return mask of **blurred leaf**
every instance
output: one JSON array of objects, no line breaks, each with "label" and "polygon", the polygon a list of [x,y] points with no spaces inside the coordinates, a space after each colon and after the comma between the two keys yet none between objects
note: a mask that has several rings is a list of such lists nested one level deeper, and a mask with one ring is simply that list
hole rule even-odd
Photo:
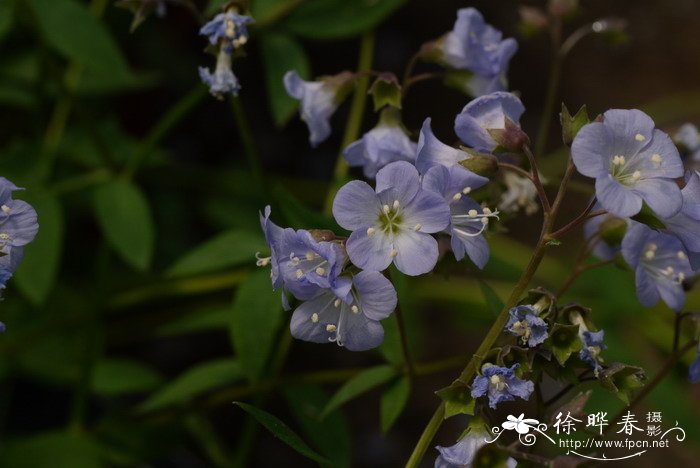
[{"label": "blurred leaf", "polygon": [[222,307],[204,311],[200,310],[196,310],[191,314],[174,321],[169,322],[158,328],[157,334],[161,336],[177,335],[217,329],[226,329],[229,323],[230,307]]},{"label": "blurred leaf", "polygon": [[38,340],[33,340],[29,342],[16,342],[19,352],[16,356],[14,364],[23,372],[43,381],[47,381],[56,384],[67,384],[77,381],[80,375],[80,367],[81,359],[85,352],[86,346],[85,341],[86,337],[82,330],[75,329],[68,332],[53,333]]},{"label": "blurred leaf", "polygon": [[[390,268],[390,278],[397,292],[398,300],[398,306],[401,307],[405,323],[409,347],[413,352],[418,348],[421,342],[422,327],[417,318],[419,315],[416,310],[415,305],[415,297],[414,292],[407,276],[401,273],[392,265]],[[404,364],[404,359],[397,316],[394,312],[392,316],[382,322],[385,332],[385,338],[378,350],[387,361],[397,366]]]},{"label": "blurred leaf", "polygon": [[577,352],[582,348],[582,344],[578,334],[579,330],[578,325],[566,325],[559,323],[555,323],[551,330],[548,342],[558,362],[563,366],[569,358],[571,354]]},{"label": "blurred leaf", "polygon": [[361,372],[347,382],[335,393],[322,412],[321,417],[324,417],[348,401],[390,380],[398,374],[397,370],[392,366],[384,365],[373,367]]},{"label": "blurred leaf", "polygon": [[408,377],[402,376],[390,385],[387,388],[383,393],[380,402],[380,413],[381,429],[383,433],[388,432],[402,412],[405,407],[410,395],[411,387],[410,381]]},{"label": "blurred leaf", "polygon": [[130,393],[144,392],[149,391],[161,384],[163,380],[161,376],[151,369],[136,361],[125,359],[103,359],[97,363],[93,371],[91,388],[96,393],[108,396]]},{"label": "blurred leaf", "polygon": [[0,454],[2,461],[2,466],[6,468],[35,468],[40,467],[63,468],[97,468],[103,465],[100,455],[101,448],[84,434],[80,434],[56,431],[43,433],[13,441],[4,442]]},{"label": "blurred leaf", "polygon": [[324,464],[328,463],[329,461],[314,451],[295,433],[285,424],[277,418],[269,413],[248,404],[240,402],[233,402],[238,406],[252,416],[269,431],[276,437],[304,456],[311,459]]},{"label": "blurred leaf", "polygon": [[168,276],[177,277],[205,273],[215,271],[245,263],[254,264],[255,253],[267,250],[266,244],[262,234],[256,234],[243,230],[236,229],[223,233],[199,245],[179,259],[168,271]]},{"label": "blurred leaf", "polygon": [[191,399],[207,392],[236,382],[243,378],[243,373],[239,363],[230,358],[206,362],[189,369],[149,397],[145,402],[140,405],[140,411],[151,411],[172,405],[185,403]]},{"label": "blurred leaf", "polygon": [[458,414],[474,415],[475,400],[471,396],[470,389],[465,385],[460,382],[455,382],[449,386],[437,391],[436,394],[442,399],[445,404],[445,409],[444,420]]},{"label": "blurred leaf", "polygon": [[287,123],[297,109],[299,101],[289,96],[284,86],[283,77],[287,71],[296,70],[303,79],[308,79],[310,74],[310,65],[304,49],[291,37],[283,34],[266,34],[261,37],[260,46],[265,69],[267,92],[269,105],[276,125],[281,126]]},{"label": "blurred leaf", "polygon": [[343,232],[342,228],[336,223],[334,219],[324,216],[317,211],[308,207],[301,202],[293,195],[282,187],[276,187],[275,192],[275,199],[278,201],[280,209],[289,226],[298,229],[307,229],[311,228],[318,229],[329,229],[337,234]]},{"label": "blurred leaf", "polygon": [[94,203],[97,219],[106,238],[115,249],[127,263],[140,270],[146,270],[150,264],[153,251],[154,237],[154,229],[151,212],[147,201],[140,189],[131,183],[123,180],[113,180],[96,189],[94,196]]},{"label": "blurred leaf", "polygon": [[98,83],[103,79],[111,83],[118,81],[124,81],[128,82],[134,79],[133,75],[116,43],[104,24],[91,14],[85,4],[72,0],[26,0],[34,12],[34,17],[43,37],[49,45],[68,58],[81,65],[94,76],[94,81]]},{"label": "blurred leaf", "polygon": [[479,284],[487,306],[489,310],[494,316],[498,315],[503,308],[504,304],[502,300],[489,284],[482,280],[479,280]]},{"label": "blurred leaf", "polygon": [[0,0],[0,41],[5,37],[10,30],[12,25],[13,15],[13,0]]},{"label": "blurred leaf", "polygon": [[38,192],[28,191],[22,194],[24,199],[34,207],[37,212],[40,228],[34,241],[29,245],[25,247],[25,255],[15,275],[17,286],[26,297],[34,304],[42,304],[54,286],[61,258],[64,230],[64,225],[62,209],[59,201],[47,192]]},{"label": "blurred leaf", "polygon": [[406,1],[404,0],[307,0],[292,12],[283,22],[285,28],[303,37],[315,39],[335,39],[355,36],[374,28]]},{"label": "blurred leaf", "polygon": [[320,387],[313,385],[293,385],[285,388],[284,393],[290,408],[303,432],[314,446],[332,462],[328,466],[343,468],[350,466],[351,456],[351,444],[349,427],[342,413],[338,411],[331,412],[326,418],[321,418],[321,413],[330,398]]},{"label": "blurred leaf", "polygon": [[271,285],[269,269],[261,268],[251,274],[240,286],[233,301],[230,322],[230,334],[237,357],[247,378],[251,381],[255,381],[262,376],[278,338],[278,331],[284,319],[279,291],[274,292]]}]

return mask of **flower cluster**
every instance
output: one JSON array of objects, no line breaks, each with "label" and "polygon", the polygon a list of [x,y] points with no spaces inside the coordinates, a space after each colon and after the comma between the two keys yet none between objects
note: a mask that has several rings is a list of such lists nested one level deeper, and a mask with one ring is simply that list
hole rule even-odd
[{"label": "flower cluster", "polygon": [[[5,288],[7,282],[12,276],[22,260],[24,253],[24,246],[33,241],[39,229],[36,211],[26,202],[22,200],[14,200],[12,196],[13,192],[21,189],[7,179],[0,177],[0,290]],[[0,321],[0,332],[6,327]]]},{"label": "flower cluster", "polygon": [[[651,118],[639,110],[611,110],[604,113],[602,122],[594,122],[583,127],[574,140],[572,146],[572,157],[579,172],[596,180],[597,207],[607,211],[606,216],[589,220],[585,228],[587,238],[595,255],[605,260],[611,259],[621,252],[625,260],[635,272],[638,298],[644,306],[653,306],[660,298],[673,310],[680,311],[685,305],[684,281],[694,275],[700,266],[700,179],[697,172],[685,170],[678,150],[669,136],[655,128]],[[651,228],[642,222],[651,218]]]},{"label": "flower cluster", "polygon": [[199,71],[200,78],[209,88],[212,95],[219,99],[223,99],[223,95],[230,94],[237,96],[241,87],[239,82],[232,70],[232,56],[235,50],[245,45],[249,37],[247,25],[253,22],[253,17],[239,14],[237,7],[231,7],[226,11],[217,15],[200,29],[200,34],[206,36],[216,52],[217,59],[215,69],[213,73],[207,68],[200,66]]}]

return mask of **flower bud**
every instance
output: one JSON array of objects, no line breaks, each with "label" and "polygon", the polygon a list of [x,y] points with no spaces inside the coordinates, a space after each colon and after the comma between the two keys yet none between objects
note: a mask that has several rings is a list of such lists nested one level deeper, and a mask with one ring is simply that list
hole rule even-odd
[{"label": "flower bud", "polygon": [[489,178],[493,176],[498,170],[498,160],[494,155],[485,153],[479,153],[467,148],[462,148],[465,152],[469,153],[469,157],[459,162],[461,166],[478,175]]}]

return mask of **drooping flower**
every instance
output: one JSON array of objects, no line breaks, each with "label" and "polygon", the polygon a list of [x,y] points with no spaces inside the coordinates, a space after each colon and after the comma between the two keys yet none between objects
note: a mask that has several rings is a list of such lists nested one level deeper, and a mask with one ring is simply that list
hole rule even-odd
[{"label": "drooping flower", "polygon": [[12,199],[12,193],[21,189],[4,177],[0,177],[0,248],[4,249],[7,247],[12,248],[21,247],[31,242],[35,237],[39,228],[36,211],[25,201]]},{"label": "drooping flower", "polygon": [[600,353],[607,348],[603,343],[604,337],[604,331],[602,330],[595,332],[588,331],[585,326],[580,329],[579,337],[583,346],[579,353],[580,359],[591,366],[597,374],[602,367],[600,363],[601,362]]},{"label": "drooping flower", "polygon": [[523,344],[527,344],[529,347],[533,347],[545,341],[548,336],[548,327],[545,321],[537,315],[536,309],[531,305],[520,305],[510,309],[509,314],[509,319],[505,327],[505,330],[516,336],[520,337]]},{"label": "drooping flower", "polygon": [[259,214],[260,222],[265,238],[271,252],[270,257],[261,257],[259,251],[256,255],[257,260],[256,265],[263,267],[271,264],[271,279],[273,289],[277,289],[283,285],[283,278],[280,274],[280,256],[278,253],[281,248],[284,233],[284,229],[276,225],[269,219],[271,214],[271,208],[269,205],[265,207],[264,212]]},{"label": "drooping flower", "polygon": [[528,178],[524,177],[512,172],[504,172],[503,181],[506,186],[506,191],[502,193],[498,207],[500,211],[508,213],[516,213],[522,210],[529,216],[535,213],[539,210],[539,204],[537,190],[533,182]]},{"label": "drooping flower", "polygon": [[451,68],[470,71],[474,74],[469,84],[472,92],[476,96],[506,89],[506,75],[509,62],[519,46],[513,38],[503,39],[500,31],[485,23],[483,16],[475,8],[465,8],[458,10],[458,16],[453,29],[440,42],[441,61]]},{"label": "drooping flower", "polygon": [[222,48],[229,54],[235,49],[247,43],[249,36],[247,25],[255,21],[249,16],[239,14],[233,11],[229,11],[217,15],[200,29],[200,34],[208,37],[209,41],[212,45],[217,45],[221,39]]},{"label": "drooping flower", "polygon": [[205,67],[199,67],[199,73],[201,81],[208,86],[211,94],[221,101],[227,93],[236,97],[240,91],[241,87],[237,78],[234,74],[231,67],[231,56],[222,49],[217,56],[217,61],[214,73]]},{"label": "drooping flower", "polygon": [[670,217],[677,213],[682,205],[681,191],[673,179],[683,177],[683,165],[676,147],[667,135],[654,127],[654,123],[649,116],[638,110],[624,110],[614,109],[605,112],[603,122],[595,122],[585,125],[577,134],[572,145],[572,157],[578,171],[584,175],[595,179],[597,198],[606,210],[621,217],[631,217],[640,212],[643,201],[661,217]]},{"label": "drooping flower", "polygon": [[293,313],[290,326],[292,334],[295,338],[316,343],[334,342],[352,351],[362,351],[378,347],[383,340],[384,332],[380,321],[390,316],[397,304],[397,293],[390,281],[380,273],[375,271],[363,271],[352,277],[352,289],[348,301],[341,300],[330,289],[322,289],[314,297],[300,305]]},{"label": "drooping flower", "polygon": [[499,146],[505,147],[512,150],[518,150],[528,139],[520,128],[519,120],[525,109],[520,99],[510,92],[495,92],[490,94],[477,98],[468,103],[458,115],[455,120],[455,132],[466,145],[480,151],[491,152]]},{"label": "drooping flower", "polygon": [[284,83],[287,93],[292,97],[301,101],[300,110],[301,119],[307,124],[310,134],[310,145],[315,147],[327,138],[331,134],[330,118],[347,94],[354,75],[348,71],[332,76],[322,77],[317,81],[304,81],[296,71],[288,71],[284,77]]},{"label": "drooping flower", "polygon": [[427,190],[440,194],[450,206],[450,222],[446,229],[451,237],[451,247],[456,259],[461,260],[467,254],[477,267],[483,268],[489,259],[489,246],[482,233],[487,229],[490,218],[498,218],[498,212],[493,212],[487,208],[483,208],[469,196],[472,190],[478,189],[488,183],[488,179],[473,173],[459,165],[453,165],[449,169],[441,164],[430,168],[424,176],[423,181],[423,187]]},{"label": "drooping flower", "polygon": [[449,168],[457,164],[461,161],[472,158],[470,154],[462,150],[454,148],[443,143],[433,134],[431,127],[431,118],[426,118],[422,126],[419,137],[417,148],[416,168],[420,171],[421,174],[425,174],[430,168],[436,165],[441,165]]},{"label": "drooping flower", "polygon": [[[592,254],[596,257],[604,261],[608,261],[614,259],[621,250],[621,242],[626,231],[629,218],[622,218],[608,213],[590,218],[584,225],[584,238]],[[593,212],[601,210],[602,206],[597,202],[592,209]]]},{"label": "drooping flower", "polygon": [[411,276],[423,274],[432,270],[438,260],[438,243],[430,234],[443,230],[450,222],[450,209],[440,195],[421,188],[418,172],[412,164],[404,161],[390,163],[378,172],[374,191],[367,183],[360,181],[349,182],[338,191],[333,204],[333,214],[339,225],[346,229],[353,231],[346,243],[347,252],[353,264],[363,269],[378,271],[385,270],[393,261],[400,271]]},{"label": "drooping flower", "polygon": [[[440,453],[435,462],[434,468],[471,468],[478,450],[486,444],[490,434],[483,432],[473,432],[473,431],[458,441],[455,445],[448,447],[437,446],[436,448]],[[507,458],[506,465],[507,468],[516,468],[517,462],[512,458]]]},{"label": "drooping flower", "polygon": [[366,178],[374,179],[378,170],[392,162],[399,161],[415,162],[417,149],[416,143],[412,142],[402,127],[400,122],[395,114],[396,110],[388,106],[382,113],[379,124],[345,149],[343,155],[351,167],[363,167],[363,172]]},{"label": "drooping flower", "polygon": [[693,275],[686,251],[680,241],[674,236],[653,230],[643,224],[631,221],[626,235],[622,242],[622,253],[626,261],[635,271],[637,296],[641,304],[648,307],[655,305],[660,298],[674,311],[680,311],[685,305],[685,293],[683,287],[683,281]]},{"label": "drooping flower", "polygon": [[700,382],[700,349],[695,359],[691,364],[689,368],[688,379],[691,384],[694,384]]},{"label": "drooping flower", "polygon": [[695,125],[687,123],[680,127],[674,136],[675,141],[683,146],[684,152],[692,162],[700,162],[700,133]]},{"label": "drooping flower", "polygon": [[690,261],[691,268],[695,271],[700,270],[700,177],[696,171],[688,171],[686,175],[686,184],[681,191],[683,202],[682,206],[678,213],[668,218],[660,218],[665,227],[664,232],[674,235],[680,240],[684,247]]},{"label": "drooping flower", "polygon": [[494,410],[499,403],[506,401],[513,401],[516,397],[527,400],[534,389],[533,382],[521,379],[514,374],[520,364],[515,364],[510,368],[491,365],[486,365],[482,367],[482,374],[476,376],[472,384],[471,397],[477,398],[488,395],[489,401],[489,406]]}]

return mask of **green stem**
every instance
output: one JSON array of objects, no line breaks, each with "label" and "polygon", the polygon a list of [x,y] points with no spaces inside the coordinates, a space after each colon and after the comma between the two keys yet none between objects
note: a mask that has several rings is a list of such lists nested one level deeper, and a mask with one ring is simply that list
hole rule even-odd
[{"label": "green stem", "polygon": [[398,304],[395,311],[396,319],[397,319],[399,332],[404,363],[408,375],[412,380],[416,375],[416,370],[410,355],[406,327],[402,309]]},{"label": "green stem", "polygon": [[324,213],[329,216],[332,214],[332,206],[335,195],[344,182],[348,172],[348,166],[342,154],[345,148],[353,142],[358,139],[364,114],[367,98],[367,94],[369,83],[369,75],[366,73],[371,70],[374,51],[374,35],[371,31],[363,36],[361,41],[357,72],[360,76],[357,79],[356,88],[354,92],[349,115],[341,145],[340,152],[337,159],[333,175],[333,179],[326,198],[324,206]]},{"label": "green stem", "polygon": [[[459,381],[465,385],[469,385],[477,371],[477,367],[485,355],[493,346],[503,330],[509,318],[509,311],[518,301],[525,291],[537,270],[545,254],[551,231],[564,196],[568,182],[573,174],[574,168],[570,158],[568,164],[550,212],[545,214],[541,233],[536,246],[528,264],[512,291],[507,301],[482,342],[460,375]],[[413,468],[417,467],[429,445],[442,423],[444,412],[444,403],[441,403],[424,430],[406,465],[407,468]],[[533,171],[538,170],[534,166]]]},{"label": "green stem", "polygon": [[198,86],[184,96],[167,110],[144,139],[138,151],[132,155],[126,164],[123,170],[123,177],[127,179],[131,179],[144,162],[148,156],[152,154],[158,143],[200,103],[207,94],[205,86]]},{"label": "green stem", "polygon": [[552,37],[553,57],[548,80],[547,89],[543,110],[539,126],[535,148],[535,154],[539,155],[543,155],[547,142],[552,118],[554,113],[555,103],[558,91],[561,73],[563,57],[560,50],[561,36],[561,23],[558,19],[553,26]]},{"label": "green stem", "polygon": [[261,195],[267,193],[266,187],[266,183],[260,155],[255,144],[253,134],[243,107],[238,97],[231,97],[231,105],[240,136],[243,147],[255,184]]}]

